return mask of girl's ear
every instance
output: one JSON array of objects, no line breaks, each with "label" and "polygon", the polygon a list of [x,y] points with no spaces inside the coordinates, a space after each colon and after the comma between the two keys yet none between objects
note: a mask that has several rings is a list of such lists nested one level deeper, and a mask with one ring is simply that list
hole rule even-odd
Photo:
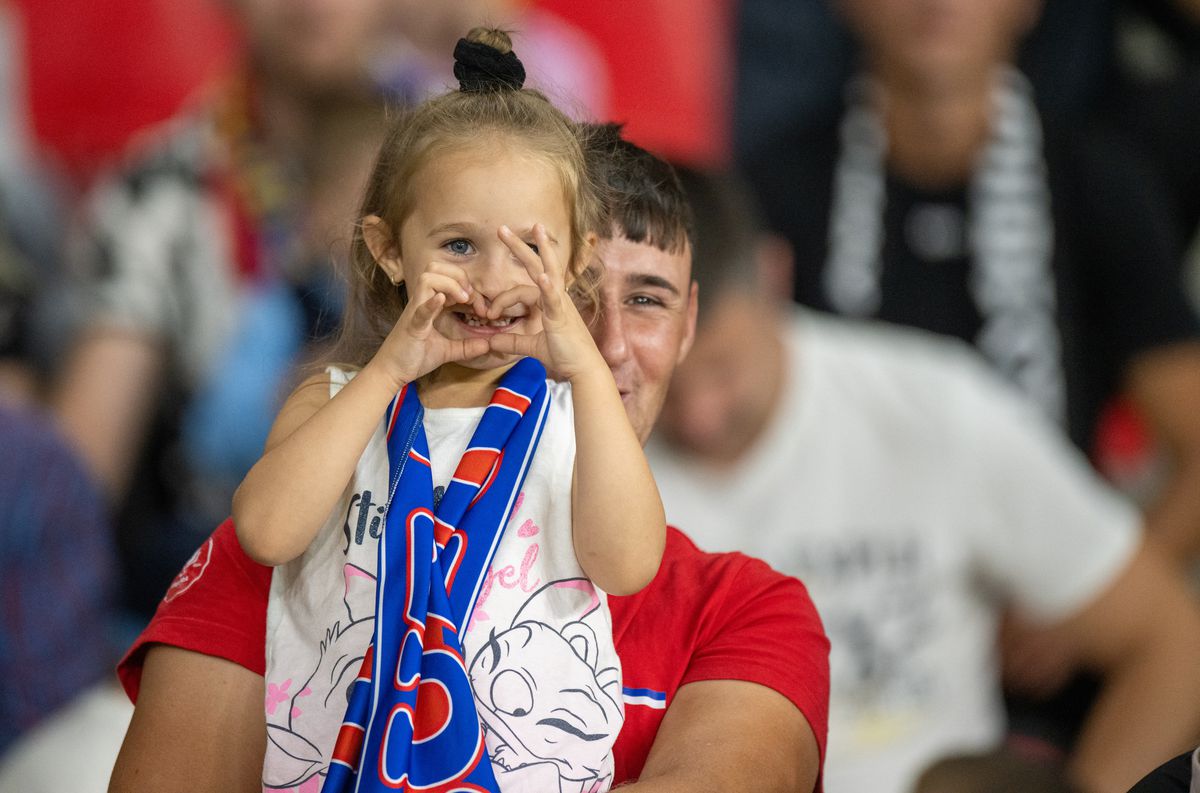
[{"label": "girl's ear", "polygon": [[398,246],[386,222],[376,215],[371,215],[364,218],[362,222],[362,231],[364,240],[375,261],[385,272],[393,283],[400,283],[403,279],[403,270]]}]

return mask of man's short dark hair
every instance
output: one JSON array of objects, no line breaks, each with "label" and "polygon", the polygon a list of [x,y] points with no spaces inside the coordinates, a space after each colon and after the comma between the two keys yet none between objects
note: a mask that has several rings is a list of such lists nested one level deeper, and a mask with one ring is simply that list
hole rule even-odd
[{"label": "man's short dark hair", "polygon": [[621,136],[622,127],[618,124],[583,124],[580,135],[590,176],[599,187],[606,210],[605,237],[620,235],[633,242],[649,245],[670,253],[681,253],[694,237],[692,214],[683,187],[671,165]]}]

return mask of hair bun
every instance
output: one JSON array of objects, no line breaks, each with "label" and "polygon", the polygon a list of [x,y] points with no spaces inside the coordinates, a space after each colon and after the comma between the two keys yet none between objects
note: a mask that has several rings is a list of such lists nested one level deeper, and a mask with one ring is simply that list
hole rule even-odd
[{"label": "hair bun", "polygon": [[[461,90],[465,92],[477,92],[508,89],[517,90],[522,88],[526,75],[523,65],[512,50],[506,35],[499,31],[485,31],[476,28],[465,38],[459,39],[454,50],[455,63],[453,73],[459,81]],[[485,37],[499,44],[509,44],[504,50],[479,39]]]}]

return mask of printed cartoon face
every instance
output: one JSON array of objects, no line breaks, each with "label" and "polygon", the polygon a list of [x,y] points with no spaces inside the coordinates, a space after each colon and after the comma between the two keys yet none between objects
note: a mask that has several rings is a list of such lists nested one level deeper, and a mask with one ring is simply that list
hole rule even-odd
[{"label": "printed cartoon face", "polygon": [[509,770],[550,761],[556,765],[563,779],[587,780],[599,776],[613,739],[623,717],[613,695],[619,686],[615,669],[596,671],[596,634],[582,622],[571,623],[560,633],[542,623],[526,620],[491,638],[474,657],[469,673],[485,728],[505,744],[493,752],[493,762]]}]

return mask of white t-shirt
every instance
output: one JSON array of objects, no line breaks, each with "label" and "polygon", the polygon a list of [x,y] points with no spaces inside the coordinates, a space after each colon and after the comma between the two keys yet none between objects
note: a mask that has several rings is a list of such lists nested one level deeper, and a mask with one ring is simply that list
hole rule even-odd
[{"label": "white t-shirt", "polygon": [[[570,385],[548,381],[552,394],[540,443],[472,613],[462,644],[496,777],[504,793],[606,791],[612,774],[612,747],[623,720],[620,674],[605,594],[586,579],[574,555],[571,530],[571,486],[575,449]],[[347,688],[356,676],[373,632],[378,537],[384,522],[388,476],[386,432],[382,418],[343,497],[324,528],[301,557],[274,570],[268,602],[266,664],[268,748],[264,764],[264,787],[307,793],[319,790],[347,704]],[[435,487],[446,486],[485,408],[426,409],[424,419]],[[333,394],[349,379],[333,369]]]},{"label": "white t-shirt", "polygon": [[1138,542],[1139,514],[1100,483],[1085,461],[1044,418],[989,372],[965,345],[907,329],[859,324],[798,313],[789,330],[784,392],[776,417],[757,446],[734,469],[717,472],[680,458],[656,441],[647,451],[669,518],[708,551],[743,550],[806,582],[831,640],[831,708],[825,782],[827,793],[906,793],[920,769],[944,753],[994,746],[1004,726],[995,647],[998,605],[1010,600],[1034,618],[1056,620],[1076,611],[1101,592],[1131,558]]}]

